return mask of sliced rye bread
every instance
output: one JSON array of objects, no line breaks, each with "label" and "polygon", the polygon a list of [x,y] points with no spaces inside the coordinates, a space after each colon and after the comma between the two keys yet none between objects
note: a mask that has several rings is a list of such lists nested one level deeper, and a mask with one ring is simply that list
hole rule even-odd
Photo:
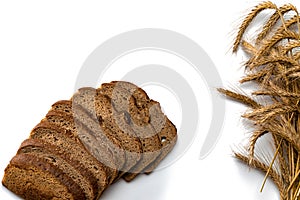
[{"label": "sliced rye bread", "polygon": [[144,107],[148,105],[148,102],[146,98],[142,105],[141,102],[137,102],[133,95],[134,93],[131,87],[127,91],[126,86],[127,88],[126,82],[123,82],[119,81],[121,82],[107,83],[103,83],[99,89],[98,90],[100,93],[112,99],[113,104],[116,110],[122,112],[126,111],[130,116],[135,116],[131,118],[136,124],[141,125],[140,122],[141,120],[145,125],[145,123],[149,123],[150,119],[149,111],[148,109],[144,109]]},{"label": "sliced rye bread", "polygon": [[[163,113],[158,102],[150,99],[144,90],[131,83],[122,81],[114,81],[106,84],[108,89],[110,85],[110,87],[120,87],[127,90],[131,94],[134,99],[135,104],[140,111],[137,113],[132,112],[131,115],[134,121],[138,124],[143,125],[149,118],[149,122],[155,130],[160,139],[162,148],[161,153],[157,159],[143,170],[148,174],[152,172],[157,166],[168,154],[173,148],[176,143],[177,139],[177,131],[174,125]],[[146,113],[143,115],[150,115],[144,120],[140,118],[141,114],[138,114],[144,111]],[[127,181],[133,180],[134,176],[130,175],[127,177]]]},{"label": "sliced rye bread", "polygon": [[7,188],[26,199],[50,199],[54,200],[63,199],[98,199],[108,185],[122,177],[127,181],[131,181],[140,173],[151,173],[173,148],[177,139],[176,127],[172,123],[162,112],[159,103],[151,100],[143,90],[131,83],[114,81],[110,83],[102,85],[100,89],[86,88],[81,89],[72,97],[71,101],[60,101],[54,104],[46,116],[37,127],[33,129],[28,140],[23,142],[17,154],[6,168],[3,183]]},{"label": "sliced rye bread", "polygon": [[102,166],[107,174],[108,183],[110,184],[114,180],[118,173],[116,165],[117,162],[114,162],[117,158],[113,156],[117,153],[111,153],[116,151],[113,151],[100,145],[103,144],[93,136],[94,134],[83,125],[79,122],[75,123],[74,119],[76,119],[71,115],[67,115],[66,113],[59,111],[49,111],[46,116],[46,118],[42,121],[46,121],[51,124],[55,125],[64,129],[68,132],[71,132],[77,142],[81,143],[87,151],[91,153]]},{"label": "sliced rye bread", "polygon": [[65,152],[66,156],[68,156],[70,160],[74,160],[78,161],[81,165],[86,167],[88,171],[90,171],[97,180],[98,188],[100,193],[105,190],[108,185],[108,175],[107,169],[92,156],[78,141],[76,141],[65,134],[64,133],[65,130],[52,124],[46,121],[40,123],[31,131],[30,138],[33,139],[39,139],[45,141],[50,144],[57,147],[58,152]]},{"label": "sliced rye bread", "polygon": [[[135,101],[137,108],[143,110],[143,108],[147,108],[147,104],[150,103],[151,100],[147,94],[143,89],[132,83],[124,81],[113,81],[107,84],[113,84],[115,88],[115,86],[117,86],[122,88],[126,90],[132,95],[135,100]],[[106,84],[105,82],[104,84]]]},{"label": "sliced rye bread", "polygon": [[64,160],[65,161],[75,169],[78,174],[82,174],[80,175],[85,178],[86,182],[90,183],[86,186],[89,187],[90,192],[91,190],[92,192],[94,197],[100,197],[105,188],[101,188],[95,175],[89,168],[87,165],[83,165],[78,159],[80,157],[75,157],[71,155],[71,153],[62,149],[56,145],[53,145],[41,139],[28,139],[24,141],[23,141],[17,153],[17,154],[26,153],[31,153],[36,152],[41,153],[52,154],[56,157],[58,157]]},{"label": "sliced rye bread", "polygon": [[[101,119],[104,126],[108,127],[121,138],[125,141],[125,145],[129,145],[127,144],[130,143],[130,145],[127,150],[130,152],[134,152],[138,154],[134,156],[136,156],[137,162],[142,157],[141,152],[142,154],[142,146],[140,141],[136,134],[129,125],[128,123],[128,119],[126,114],[122,112],[118,112],[112,105],[111,99],[101,94],[100,94],[97,89],[96,102],[96,107],[102,109],[96,109],[96,111],[100,111],[100,113],[97,112],[97,114]],[[101,112],[101,110],[104,111],[104,116]]]},{"label": "sliced rye bread", "polygon": [[75,183],[72,178],[67,175],[57,167],[43,159],[31,154],[17,154],[11,159],[10,163],[5,170],[5,175],[2,182],[7,188],[25,199],[35,200],[38,199],[49,199],[58,198],[65,199],[85,199],[84,193],[78,184]]},{"label": "sliced rye bread", "polygon": [[145,170],[144,170],[146,174],[150,174],[160,163],[171,151],[174,147],[177,141],[177,130],[174,124],[167,118],[165,124],[165,125],[162,129],[158,134],[161,141],[162,145],[161,153],[155,161],[145,168]]},{"label": "sliced rye bread", "polygon": [[83,143],[92,143],[95,145],[88,145],[90,151],[95,151],[91,146],[98,146],[97,148],[101,147],[105,149],[109,153],[113,153],[114,160],[103,160],[103,154],[108,153],[98,150],[100,155],[96,157],[99,158],[99,161],[108,166],[116,168],[118,171],[122,169],[125,163],[125,153],[122,147],[122,142],[115,137],[113,132],[110,129],[100,126],[99,122],[92,118],[86,110],[82,106],[70,101],[65,100],[63,101],[59,101],[52,105],[52,110],[60,112],[73,113],[73,116],[76,122],[77,121],[76,125],[81,124],[88,128],[93,135],[89,141],[86,141],[84,136],[86,135],[81,131],[80,137]]},{"label": "sliced rye bread", "polygon": [[124,113],[119,113],[115,111],[113,107],[109,98],[100,94],[98,94],[96,89],[91,88],[81,88],[72,98],[73,104],[75,103],[80,105],[86,109],[89,113],[97,118],[100,125],[104,130],[110,130],[110,134],[114,137],[120,140],[125,151],[126,157],[126,162],[124,166],[120,171],[122,171],[119,176],[119,177],[131,169],[135,164],[139,162],[142,156],[142,145],[139,139],[131,128],[126,122],[126,116],[124,116]]},{"label": "sliced rye bread", "polygon": [[57,102],[52,105],[52,111],[65,112],[66,114],[70,113],[70,115],[72,114],[75,121],[75,125],[79,127],[81,131],[83,127],[87,127],[85,128],[89,129],[91,134],[98,139],[97,142],[99,145],[103,145],[110,148],[110,152],[116,153],[115,158],[116,156],[114,163],[116,163],[119,170],[125,163],[125,154],[120,141],[117,138],[113,137],[113,132],[112,134],[111,130],[106,130],[100,126],[98,119],[92,116],[84,107],[69,100],[62,100]]},{"label": "sliced rye bread", "polygon": [[83,192],[83,199],[89,200],[93,200],[95,197],[91,184],[87,180],[87,179],[78,172],[75,168],[60,157],[54,154],[47,152],[47,150],[42,148],[38,149],[34,148],[27,148],[25,151],[25,148],[23,152],[21,149],[18,153],[36,157],[40,162],[40,163],[44,162],[44,165],[52,165],[56,170],[64,173],[69,179],[73,181],[72,185],[76,185],[78,191],[79,190],[82,194]]},{"label": "sliced rye bread", "polygon": [[[148,166],[144,170],[146,174],[150,174],[159,164],[171,151],[174,147],[177,141],[178,136],[177,135],[177,130],[175,125],[169,120],[167,116],[163,113],[159,103],[153,100],[152,99],[148,105],[150,109],[149,108],[150,118],[150,122],[152,126],[157,134],[160,140],[162,149],[161,148],[161,153],[153,163],[152,163]],[[136,97],[137,99],[140,97]]]},{"label": "sliced rye bread", "polygon": [[[161,153],[155,161],[148,166],[144,170],[146,174],[150,174],[159,164],[171,151],[174,147],[177,141],[178,136],[177,135],[177,130],[175,125],[169,120],[167,116],[163,113],[159,103],[153,100],[151,100],[148,105],[149,109],[150,117],[150,122],[152,126],[157,134],[161,142]],[[143,96],[137,96],[134,98],[138,99],[142,97]]]},{"label": "sliced rye bread", "polygon": [[[111,97],[113,104],[115,108],[120,109],[117,111],[126,113],[127,117],[127,121],[129,125],[139,138],[142,144],[143,150],[143,157],[141,161],[130,170],[130,173],[126,173],[123,178],[127,181],[133,180],[139,173],[143,173],[143,170],[159,156],[161,152],[161,142],[159,138],[151,124],[147,123],[150,119],[149,112],[145,108],[139,109],[136,104],[137,102],[130,92],[122,87],[121,88],[121,82],[114,84],[103,84],[97,91],[102,94]],[[127,114],[130,113],[138,113],[138,117],[137,115]],[[149,102],[146,99],[145,102]],[[136,119],[133,118],[136,117]]]}]

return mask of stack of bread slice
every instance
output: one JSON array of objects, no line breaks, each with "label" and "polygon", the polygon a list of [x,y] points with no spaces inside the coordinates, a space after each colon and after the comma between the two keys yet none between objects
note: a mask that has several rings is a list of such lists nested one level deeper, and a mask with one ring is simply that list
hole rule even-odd
[{"label": "stack of bread slice", "polygon": [[163,113],[158,102],[151,100],[143,90],[132,83],[120,81],[114,81],[110,83],[104,83],[97,89],[88,87],[79,89],[70,100],[62,100],[54,103],[45,117],[31,132],[29,138],[22,143],[16,154],[5,169],[5,174],[2,181],[3,185],[16,194],[25,199],[87,199],[94,200],[98,199],[108,186],[121,178],[131,182],[139,173],[151,173],[173,148],[177,140],[177,133],[176,128],[172,123]]}]

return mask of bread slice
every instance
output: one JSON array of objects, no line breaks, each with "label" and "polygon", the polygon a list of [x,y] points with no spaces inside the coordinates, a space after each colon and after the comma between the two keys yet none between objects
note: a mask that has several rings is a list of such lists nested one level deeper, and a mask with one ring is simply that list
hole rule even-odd
[{"label": "bread slice", "polygon": [[[164,115],[162,111],[159,103],[149,98],[145,91],[133,84],[128,82],[120,81],[112,81],[114,82],[104,84],[107,90],[112,90],[109,88],[116,88],[120,87],[127,90],[131,94],[133,99],[135,99],[130,102],[134,101],[137,109],[130,109],[133,121],[139,125],[144,126],[150,123],[155,130],[161,142],[161,153],[157,159],[149,165],[143,170],[148,174],[152,172],[157,166],[168,154],[174,147],[176,143],[177,139],[177,132],[176,128],[172,122]],[[129,174],[125,179],[128,181],[132,180],[136,175]],[[144,120],[143,116],[147,116]]]},{"label": "bread slice", "polygon": [[25,199],[31,200],[42,199],[75,199],[85,199],[84,193],[82,189],[79,185],[74,182],[72,178],[67,175],[57,167],[43,159],[31,154],[18,154],[14,156],[5,170],[5,174],[2,182],[5,187],[17,194]]},{"label": "bread slice", "polygon": [[51,174],[31,166],[26,168],[23,165],[21,169],[19,166],[11,165],[11,164],[6,167],[5,172],[2,183],[6,187],[14,193],[21,197],[22,199],[33,200],[56,200],[60,199],[65,200],[74,200],[73,195],[69,192],[67,187],[60,182]]},{"label": "bread slice", "polygon": [[99,196],[100,196],[102,191],[106,189],[108,185],[108,177],[106,169],[103,165],[99,162],[88,152],[85,149],[80,143],[80,141],[77,141],[64,134],[65,130],[50,123],[46,121],[41,123],[40,123],[31,131],[30,138],[33,139],[39,139],[45,141],[50,144],[57,147],[55,148],[59,153],[64,152],[65,156],[67,156],[69,160],[74,160],[78,161],[81,166],[85,166],[87,171],[90,171],[97,180]]},{"label": "bread slice", "polygon": [[[107,96],[111,96],[114,107],[120,109],[117,111],[127,113],[127,120],[129,125],[139,138],[142,144],[143,152],[143,159],[129,171],[132,173],[127,173],[124,177],[125,181],[130,181],[134,179],[139,173],[142,173],[145,168],[151,163],[160,155],[161,145],[160,139],[156,133],[154,128],[149,123],[150,119],[149,110],[143,107],[139,108],[137,106],[138,101],[132,95],[134,92],[132,87],[126,88],[126,82],[117,82],[113,83],[106,83],[102,85],[98,91],[102,94]],[[151,101],[144,98],[143,97],[144,103]],[[144,92],[141,94],[148,96]]]},{"label": "bread slice", "polygon": [[[177,135],[177,130],[175,125],[169,120],[167,116],[163,113],[159,103],[153,100],[151,100],[148,104],[149,111],[150,117],[150,122],[152,126],[157,134],[161,143],[161,153],[154,162],[149,165],[145,169],[146,174],[150,174],[159,164],[171,151],[174,147],[177,141],[178,136]],[[144,98],[140,95],[134,97],[137,99]],[[138,93],[141,94],[143,93]],[[139,101],[138,99],[137,102]]]},{"label": "bread slice", "polygon": [[86,109],[91,115],[98,119],[98,122],[106,134],[109,130],[108,136],[109,135],[114,138],[118,138],[121,142],[125,152],[126,156],[126,161],[124,167],[120,170],[123,174],[131,169],[141,159],[142,147],[140,140],[137,138],[135,133],[126,122],[126,116],[122,113],[118,113],[111,104],[111,102],[109,98],[98,93],[96,89],[90,88],[81,88],[72,98],[73,104],[75,103],[80,105]]},{"label": "bread slice", "polygon": [[[127,86],[127,82],[121,82],[123,81],[115,82],[117,81],[110,83],[103,83],[99,89],[98,90],[100,94],[107,96],[112,99],[113,104],[116,110],[124,112],[126,111],[133,118],[131,118],[135,123],[136,124],[142,126],[142,125],[150,122],[150,118],[149,109],[145,109],[148,104],[151,100],[144,98],[142,98],[142,102],[137,101],[133,94],[137,93],[133,91],[133,87],[138,88],[132,84],[128,85]],[[146,97],[148,97],[146,93],[145,92]],[[144,90],[139,89],[142,91]]]},{"label": "bread slice", "polygon": [[[110,129],[114,134],[115,132],[115,137],[119,138],[122,142],[122,144],[125,150],[127,159],[124,167],[122,171],[125,173],[131,170],[133,166],[135,166],[142,158],[142,153],[143,153],[141,141],[136,134],[132,129],[128,123],[128,119],[126,114],[122,112],[117,112],[112,105],[111,100],[107,97],[98,93],[97,89],[96,102],[96,107],[104,110],[105,115],[101,115],[101,112],[96,114],[101,117],[103,122],[102,121],[102,126]],[[95,109],[97,110],[99,111],[100,109]]]},{"label": "bread slice", "polygon": [[101,185],[98,184],[98,182],[97,178],[93,172],[89,169],[87,165],[83,165],[78,159],[78,157],[74,157],[71,153],[66,151],[55,145],[53,145],[41,139],[28,139],[24,141],[23,141],[17,153],[17,154],[26,153],[31,153],[35,152],[39,153],[52,154],[56,157],[58,157],[66,162],[75,169],[77,173],[82,175],[81,176],[85,179],[88,184],[86,184],[86,188],[87,186],[91,192],[92,191],[94,197],[100,197],[105,188],[101,188]]},{"label": "bread slice", "polygon": [[[124,165],[125,161],[125,153],[122,147],[122,143],[115,137],[111,130],[104,127],[101,127],[99,123],[88,114],[81,106],[70,101],[59,101],[52,105],[52,110],[60,112],[73,113],[73,117],[77,121],[76,125],[79,126],[82,124],[89,129],[92,136],[89,136],[89,140],[86,140],[86,134],[80,129],[79,133],[79,137],[81,140],[87,147],[96,157],[100,162],[113,169],[117,171],[122,169]],[[108,153],[113,154],[112,158],[113,160],[104,159],[104,156]],[[113,179],[117,176],[118,172],[115,171]]]},{"label": "bread slice", "polygon": [[75,185],[77,190],[83,193],[83,199],[89,200],[93,200],[95,197],[94,192],[96,193],[97,191],[93,191],[91,184],[89,183],[87,179],[83,176],[70,164],[60,157],[54,154],[48,152],[46,149],[42,148],[36,149],[38,148],[29,148],[25,149],[21,149],[18,154],[24,154],[30,157],[34,157],[35,158],[45,165],[50,165],[54,168],[56,169],[56,175],[60,175],[62,173],[67,177],[69,178],[69,181],[72,181],[72,185]]},{"label": "bread slice", "polygon": [[87,199],[96,200],[110,184],[122,177],[127,181],[131,181],[140,173],[151,173],[173,148],[177,140],[177,133],[176,128],[172,123],[163,113],[158,102],[151,100],[145,91],[131,83],[119,81],[103,84],[100,89],[86,88],[79,89],[73,96],[71,100],[65,100],[56,102],[43,120],[31,131],[30,139],[24,141],[20,148],[7,167],[2,182],[7,188],[26,199]]},{"label": "bread slice", "polygon": [[171,151],[174,147],[177,141],[177,130],[174,124],[167,118],[164,126],[160,132],[158,134],[161,141],[162,146],[161,153],[155,161],[146,167],[144,171],[145,171],[146,174],[150,174],[160,163]]},{"label": "bread slice", "polygon": [[[102,165],[107,173],[108,177],[108,182],[110,185],[118,173],[118,167],[115,165],[119,162],[114,162],[116,159],[112,153],[114,153],[118,150],[113,149],[112,151],[107,151],[110,149],[106,149],[102,145],[103,141],[96,137],[96,134],[85,125],[89,124],[83,124],[77,120],[78,119],[70,115],[66,115],[66,113],[59,111],[49,111],[46,116],[45,120],[49,122],[65,129],[69,132],[72,132],[76,139],[80,141],[85,147]],[[76,108],[77,115],[79,118],[79,112]],[[90,118],[84,117],[85,120]]]}]

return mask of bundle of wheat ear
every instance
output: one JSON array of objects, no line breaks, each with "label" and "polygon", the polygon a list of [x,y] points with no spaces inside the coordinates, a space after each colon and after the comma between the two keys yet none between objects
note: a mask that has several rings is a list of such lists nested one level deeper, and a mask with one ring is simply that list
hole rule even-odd
[{"label": "bundle of wheat ear", "polygon": [[[289,4],[278,7],[271,2],[263,2],[252,9],[250,13],[246,16],[239,29],[233,47],[234,54],[240,49],[248,55],[248,59],[245,63],[245,71],[246,75],[239,82],[241,83],[251,82],[255,87],[251,94],[243,94],[225,89],[219,89],[219,91],[228,97],[244,104],[250,108],[241,116],[253,125],[253,131],[251,134],[247,145],[240,150],[234,152],[235,157],[246,163],[251,167],[261,170],[265,173],[265,178],[262,184],[261,190],[263,189],[267,178],[271,178],[279,189],[280,199],[285,200],[289,200],[300,199],[300,95],[300,27],[298,11],[293,5]],[[270,135],[272,138],[271,142],[272,148],[265,145],[260,147],[257,142],[261,139],[265,139],[264,135]],[[253,36],[247,36],[248,40],[244,39],[246,34],[252,29],[249,28],[259,28]],[[273,148],[271,159],[264,153]],[[254,20],[259,16],[266,19],[258,22]]]}]

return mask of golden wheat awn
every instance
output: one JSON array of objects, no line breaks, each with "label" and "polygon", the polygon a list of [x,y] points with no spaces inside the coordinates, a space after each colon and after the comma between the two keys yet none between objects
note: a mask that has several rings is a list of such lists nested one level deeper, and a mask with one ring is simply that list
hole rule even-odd
[{"label": "golden wheat awn", "polygon": [[[237,32],[237,35],[233,45],[233,53],[237,52],[241,46],[243,51],[249,55],[249,59],[245,62],[246,74],[240,81],[242,83],[249,82],[253,82],[258,86],[256,90],[252,91],[251,96],[237,92],[225,89],[218,89],[218,91],[228,97],[244,104],[251,109],[241,116],[252,122],[254,130],[249,139],[248,146],[243,148],[238,152],[234,152],[235,157],[252,167],[263,171],[266,175],[262,185],[261,190],[264,188],[267,177],[272,178],[280,193],[280,199],[285,200],[291,200],[300,199],[300,33],[299,15],[295,6],[288,4],[278,7],[273,3],[269,1],[260,4],[253,8],[249,14],[245,18]],[[261,28],[259,33],[248,41],[243,38],[247,30],[257,16],[261,14],[265,10],[270,12],[269,18],[261,24],[253,24]],[[266,134],[272,135],[272,146],[275,149],[271,159],[265,153],[265,146],[258,148],[258,142]]]},{"label": "golden wheat awn", "polygon": [[253,9],[252,12],[250,12],[243,22],[239,29],[236,39],[233,46],[233,52],[236,52],[239,46],[243,36],[247,28],[251,22],[261,11],[269,8],[270,9],[276,9],[276,5],[275,5],[271,2],[265,2],[261,4],[260,4]]},{"label": "golden wheat awn", "polygon": [[262,31],[259,34],[256,39],[256,45],[258,45],[267,35],[267,34],[271,32],[277,22],[281,19],[282,19],[281,16],[285,16],[283,15],[291,11],[295,11],[298,16],[298,12],[297,10],[294,6],[290,4],[285,4],[287,5],[284,5],[275,11],[273,14],[265,24],[263,27]]}]

